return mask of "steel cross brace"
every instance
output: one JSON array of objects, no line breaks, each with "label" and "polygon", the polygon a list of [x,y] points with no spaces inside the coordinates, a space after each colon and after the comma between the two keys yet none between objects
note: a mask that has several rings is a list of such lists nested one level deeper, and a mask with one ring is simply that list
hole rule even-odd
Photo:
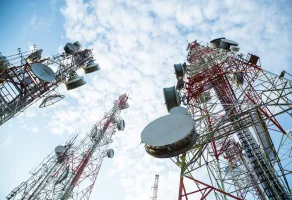
[{"label": "steel cross brace", "polygon": [[[180,179],[180,186],[178,200],[182,200],[182,199],[184,196],[186,200],[188,200],[188,197],[186,196],[199,192],[203,192],[202,197],[199,199],[202,200],[206,199],[206,197],[213,191],[219,192],[232,198],[238,200],[242,200],[242,199],[231,194],[216,188],[212,186],[202,182],[189,176],[182,176]],[[191,192],[187,193],[186,192],[183,181],[184,177],[189,179],[192,180],[198,184],[204,185],[205,187]],[[183,189],[184,193],[183,195],[182,191]]]}]

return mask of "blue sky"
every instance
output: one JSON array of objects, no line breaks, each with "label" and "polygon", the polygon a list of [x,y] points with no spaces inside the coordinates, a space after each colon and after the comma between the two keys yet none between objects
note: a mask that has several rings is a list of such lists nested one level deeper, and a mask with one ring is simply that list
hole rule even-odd
[{"label": "blue sky", "polygon": [[[43,55],[49,56],[62,50],[65,43],[79,40],[84,47],[94,49],[94,54],[101,67],[101,71],[85,76],[87,84],[75,90],[66,91],[64,84],[60,86],[60,92],[66,96],[64,100],[49,108],[38,109],[39,101],[23,113],[0,127],[0,198],[4,198],[11,190],[29,177],[29,171],[34,167],[59,144],[67,139],[71,133],[89,131],[91,127],[112,105],[113,100],[126,91],[131,94],[130,107],[123,115],[126,122],[125,132],[118,132],[111,147],[115,149],[115,156],[113,160],[105,159],[91,198],[130,200],[135,199],[149,199],[155,174],[160,173],[160,184],[158,195],[161,199],[177,199],[179,171],[169,160],[160,160],[152,158],[145,153],[140,141],[140,133],[149,122],[167,113],[163,99],[162,88],[172,86],[176,83],[172,64],[186,61],[186,43],[197,39],[206,43],[212,39],[223,36],[238,42],[243,54],[252,53],[260,56],[263,68],[278,73],[283,70],[292,71],[291,45],[292,29],[292,1],[253,1],[249,0],[242,2],[227,0],[220,3],[216,1],[193,1],[189,0],[179,1],[174,0],[164,1],[99,0],[85,1],[80,0],[20,1],[0,1],[1,30],[0,35],[0,51],[4,55],[16,54],[19,47],[25,52],[35,44],[44,50]],[[291,122],[286,121],[285,127],[292,128]]]},{"label": "blue sky", "polygon": [[65,21],[61,14],[59,10],[60,6],[64,5],[64,1],[21,1],[13,0],[11,1],[1,1],[1,12],[0,16],[3,21],[3,28],[0,34],[1,38],[1,50],[3,54],[15,53],[18,46],[24,50],[28,50],[28,45],[32,45],[37,43],[38,46],[45,49],[45,53],[49,54],[56,52],[56,48],[61,44],[67,40],[60,35],[65,34],[65,29],[64,31],[63,25]]}]

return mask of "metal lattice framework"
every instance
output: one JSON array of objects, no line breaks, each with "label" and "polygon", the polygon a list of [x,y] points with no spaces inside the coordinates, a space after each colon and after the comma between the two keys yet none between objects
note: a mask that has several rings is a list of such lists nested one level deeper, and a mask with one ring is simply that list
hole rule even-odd
[{"label": "metal lattice framework", "polygon": [[19,199],[23,200],[34,199],[60,199],[64,200],[68,199],[81,200],[85,200],[89,199],[92,190],[102,164],[103,158],[107,155],[109,157],[113,157],[113,150],[108,150],[108,146],[112,141],[112,137],[115,133],[119,123],[121,121],[120,116],[121,110],[128,108],[128,96],[124,93],[114,103],[114,107],[108,112],[104,116],[99,122],[95,124],[89,133],[79,142],[76,141],[77,135],[75,135],[69,139],[65,146],[62,146],[62,152],[55,150],[57,152],[51,154],[32,172],[32,176],[26,181],[22,183],[9,194],[6,198],[9,199]]},{"label": "metal lattice framework", "polygon": [[155,180],[153,188],[152,186],[153,192],[152,197],[149,198],[152,200],[157,200],[158,186],[159,179],[159,175],[155,175]]},{"label": "metal lattice framework", "polygon": [[[292,84],[291,80],[264,70],[261,66],[259,57],[249,54],[245,57],[241,54],[220,48],[212,48],[206,47],[195,41],[188,45],[188,59],[189,65],[185,66],[186,74],[182,88],[179,93],[183,102],[187,107],[190,114],[196,122],[196,130],[199,136],[195,145],[187,152],[170,159],[181,168],[181,175],[179,193],[179,199],[190,199],[192,195],[199,199],[255,199],[291,199],[291,184],[288,180],[291,174],[291,140],[291,132],[285,131],[279,121],[291,120],[292,98]],[[183,180],[195,183],[197,189],[187,187]],[[203,180],[196,179],[198,175],[208,177]]]},{"label": "metal lattice framework", "polygon": [[[32,60],[31,56],[43,51],[35,48],[32,51],[22,52],[20,48],[18,49],[19,53],[15,55],[4,57],[9,65],[8,69],[3,69],[3,60],[1,60],[3,57],[0,53],[0,125],[1,125],[13,117],[24,111],[28,107],[42,97],[46,97],[52,94],[54,95],[58,94],[57,90],[58,85],[65,82],[71,74],[76,72],[77,69],[84,67],[88,63],[93,61],[93,55],[90,49],[80,49],[73,54],[64,53],[42,59],[41,56],[36,56]],[[55,75],[55,80],[52,82],[47,82],[40,79],[33,73],[31,67],[33,63],[38,63],[57,68]]]}]

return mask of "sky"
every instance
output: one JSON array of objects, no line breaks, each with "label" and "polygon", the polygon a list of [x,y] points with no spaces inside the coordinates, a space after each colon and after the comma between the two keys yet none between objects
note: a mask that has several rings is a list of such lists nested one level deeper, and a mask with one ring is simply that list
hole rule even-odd
[{"label": "sky", "polygon": [[0,52],[4,55],[16,54],[19,47],[24,51],[31,49],[33,44],[44,50],[43,57],[59,53],[67,42],[80,41],[83,47],[92,49],[96,60],[102,69],[96,73],[85,75],[87,84],[74,90],[67,91],[64,85],[60,85],[60,92],[65,95],[65,99],[51,107],[39,109],[39,101],[18,116],[10,120],[0,127],[0,199],[5,198],[9,192],[30,176],[28,172],[35,167],[58,145],[65,141],[73,133],[84,133],[90,130],[91,126],[101,118],[105,112],[111,108],[115,99],[121,94],[126,92],[130,94],[129,107],[122,115],[126,123],[125,132],[117,132],[110,147],[115,150],[115,158],[105,159],[90,199],[149,200],[156,173],[160,175],[158,194],[159,199],[177,199],[179,179],[179,169],[168,159],[155,159],[146,154],[143,145],[140,145],[140,136],[144,127],[153,120],[167,113],[161,88],[173,86],[176,82],[172,64],[186,62],[186,44],[197,39],[205,44],[211,40],[222,36],[238,42],[243,54],[252,53],[259,56],[263,68],[278,74],[283,70],[292,72],[291,42],[292,34],[292,0],[247,0],[243,2],[228,0],[221,1],[161,0],[132,0],[100,0],[84,1],[80,0],[20,1],[15,0],[7,1],[1,0],[0,5],[1,30],[0,35]]}]

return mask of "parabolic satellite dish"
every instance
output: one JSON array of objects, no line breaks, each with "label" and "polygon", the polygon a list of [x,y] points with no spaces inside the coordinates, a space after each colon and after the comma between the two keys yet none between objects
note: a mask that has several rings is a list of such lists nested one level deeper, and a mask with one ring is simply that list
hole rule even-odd
[{"label": "parabolic satellite dish", "polygon": [[230,46],[230,50],[235,52],[239,52],[240,48],[240,47],[232,45]]},{"label": "parabolic satellite dish", "polygon": [[51,95],[44,98],[42,102],[39,106],[39,108],[43,108],[51,105],[55,103],[56,103],[61,100],[65,97],[64,95],[54,94],[55,95]]},{"label": "parabolic satellite dish", "polygon": [[87,83],[86,82],[83,76],[78,76],[77,74],[74,74],[70,75],[70,76],[68,80],[65,84],[68,91],[69,90],[74,89],[83,85]]},{"label": "parabolic satellite dish", "polygon": [[177,91],[176,90],[175,86],[168,88],[163,88],[163,90],[165,102],[168,112],[174,107],[179,106],[181,102],[180,103],[180,99]]},{"label": "parabolic satellite dish", "polygon": [[142,132],[141,137],[142,142],[145,143],[145,148],[147,153],[155,157],[160,158],[169,158],[180,154],[185,152],[191,148],[196,142],[197,138],[197,134],[195,130],[195,122],[190,116],[182,114],[171,114],[159,118],[155,120],[146,126]]},{"label": "parabolic satellite dish", "polygon": [[178,114],[187,115],[188,111],[187,108],[179,106],[177,107],[175,107],[170,110],[170,114]]},{"label": "parabolic satellite dish", "polygon": [[52,69],[46,65],[39,63],[33,63],[31,66],[32,72],[33,72],[35,76],[44,81],[49,82],[53,82],[51,81],[55,80],[55,75]]},{"label": "parabolic satellite dish", "polygon": [[93,61],[89,61],[91,62],[87,63],[86,67],[82,68],[84,69],[84,73],[87,74],[97,71],[100,69],[99,64],[93,62]]},{"label": "parabolic satellite dish", "polygon": [[27,62],[34,62],[40,59],[43,51],[44,50],[40,49],[30,54],[26,59]]},{"label": "parabolic satellite dish", "polygon": [[70,55],[74,55],[77,51],[77,47],[73,44],[71,43],[67,43],[64,48],[65,52]]},{"label": "parabolic satellite dish", "polygon": [[58,145],[55,149],[55,153],[58,155],[60,155],[64,153],[66,149],[65,148],[64,146],[60,145]]},{"label": "parabolic satellite dish", "polygon": [[177,79],[182,78],[183,78],[185,74],[185,70],[182,65],[183,64],[174,64],[175,73],[177,78]]},{"label": "parabolic satellite dish", "polygon": [[234,41],[226,39],[221,39],[219,46],[219,48],[226,49],[224,50],[229,50],[231,45],[236,46],[238,46],[238,43]]},{"label": "parabolic satellite dish", "polygon": [[108,149],[107,152],[107,157],[109,158],[113,158],[114,156],[114,150],[112,149]]},{"label": "parabolic satellite dish", "polygon": [[81,45],[79,41],[74,42],[73,44],[77,49],[78,52],[81,48]]},{"label": "parabolic satellite dish", "polygon": [[221,39],[225,39],[225,37],[221,37],[223,38],[218,38],[210,41],[210,44],[212,48],[218,48],[220,44]]},{"label": "parabolic satellite dish", "polygon": [[117,125],[118,130],[123,131],[124,131],[125,127],[125,121],[123,119],[119,119],[121,120],[118,120]]}]

